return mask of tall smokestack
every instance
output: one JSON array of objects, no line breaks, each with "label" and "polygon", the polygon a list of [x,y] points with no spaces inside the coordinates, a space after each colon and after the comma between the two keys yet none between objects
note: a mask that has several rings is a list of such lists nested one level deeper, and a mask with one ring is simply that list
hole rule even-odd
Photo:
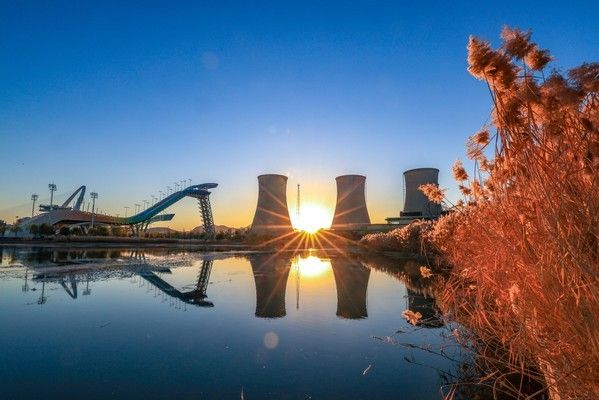
[{"label": "tall smokestack", "polygon": [[441,205],[430,201],[419,189],[420,185],[432,183],[438,185],[438,176],[439,170],[435,168],[420,168],[409,170],[404,172],[405,196],[404,209],[399,216],[412,217],[434,218],[440,215],[441,211]]},{"label": "tall smokestack", "polygon": [[257,206],[251,228],[251,232],[260,234],[271,235],[278,235],[287,233],[293,230],[290,219],[288,210],[286,194],[287,177],[283,175],[271,174],[258,176],[259,189]]},{"label": "tall smokestack", "polygon": [[353,225],[365,225],[370,224],[370,219],[368,213],[366,204],[365,187],[366,177],[361,175],[345,175],[336,177],[337,189],[337,201],[332,224],[332,229],[346,228]]}]

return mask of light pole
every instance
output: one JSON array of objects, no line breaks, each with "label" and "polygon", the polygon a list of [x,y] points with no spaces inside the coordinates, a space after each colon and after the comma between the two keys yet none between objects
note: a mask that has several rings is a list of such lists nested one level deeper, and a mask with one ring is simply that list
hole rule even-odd
[{"label": "light pole", "polygon": [[141,206],[140,204],[136,203],[134,204],[135,208],[135,212],[138,213],[140,212]]},{"label": "light pole", "polygon": [[175,186],[175,190],[178,191],[179,189],[179,185],[176,181],[174,184]]},{"label": "light pole", "polygon": [[33,202],[32,206],[32,210],[31,217],[33,218],[34,216],[35,204],[39,196],[36,194],[32,194],[31,197],[32,202]]},{"label": "light pole", "polygon": [[51,211],[53,207],[53,192],[57,190],[57,186],[53,183],[50,183],[48,186],[49,189],[51,193],[50,208]]},{"label": "light pole", "polygon": [[91,191],[90,196],[92,199],[92,215],[91,224],[91,228],[94,228],[95,210],[95,201],[98,197],[98,193],[96,192],[92,192]]},{"label": "light pole", "polygon": [[181,185],[181,188],[183,191],[184,187],[186,180],[182,180],[180,181]]},{"label": "light pole", "polygon": [[190,178],[188,179],[189,183],[189,186],[191,186],[192,179]]},{"label": "light pole", "polygon": [[146,200],[143,200],[144,206],[144,210],[148,208],[149,204],[150,203]]},{"label": "light pole", "polygon": [[152,204],[153,206],[156,202],[157,198],[153,195],[151,195],[152,200]]},{"label": "light pole", "polygon": [[125,218],[126,218],[128,214],[128,209],[131,207],[127,206],[124,206],[125,212]]},{"label": "light pole", "polygon": [[169,186],[167,186],[167,193],[169,196],[172,191],[172,188]]},{"label": "light pole", "polygon": [[159,192],[159,199],[162,200],[164,194],[160,189]]}]

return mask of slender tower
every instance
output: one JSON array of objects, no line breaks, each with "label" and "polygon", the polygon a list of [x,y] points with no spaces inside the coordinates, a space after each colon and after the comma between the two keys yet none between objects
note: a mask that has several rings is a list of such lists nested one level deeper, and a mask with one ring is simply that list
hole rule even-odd
[{"label": "slender tower", "polygon": [[370,224],[370,220],[367,209],[366,202],[365,187],[366,177],[361,175],[345,175],[336,177],[337,189],[337,199],[335,211],[332,223],[332,229],[342,229],[357,225],[366,225]]},{"label": "slender tower", "polygon": [[293,230],[289,215],[286,193],[287,185],[287,177],[283,175],[271,174],[258,176],[259,189],[257,206],[251,228],[251,232],[264,235],[279,235],[287,233]]}]

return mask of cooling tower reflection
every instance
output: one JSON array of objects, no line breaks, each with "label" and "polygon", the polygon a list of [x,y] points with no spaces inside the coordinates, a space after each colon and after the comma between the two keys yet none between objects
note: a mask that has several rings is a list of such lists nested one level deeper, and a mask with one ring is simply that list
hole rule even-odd
[{"label": "cooling tower reflection", "polygon": [[368,317],[367,306],[367,291],[370,274],[370,269],[367,268],[359,261],[341,257],[337,257],[332,260],[332,267],[335,280],[337,296],[337,309],[336,316],[348,319],[359,319]]}]

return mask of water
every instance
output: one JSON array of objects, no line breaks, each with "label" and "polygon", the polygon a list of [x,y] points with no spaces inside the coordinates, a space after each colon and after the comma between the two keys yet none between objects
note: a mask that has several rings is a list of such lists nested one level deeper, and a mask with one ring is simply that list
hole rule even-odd
[{"label": "water", "polygon": [[[3,247],[0,274],[0,399],[107,399],[316,399],[331,398],[354,399],[440,399],[440,388],[456,367],[446,358],[428,351],[443,348],[448,330],[438,318],[424,279],[418,279],[418,262],[333,253],[327,251],[277,254],[205,253],[180,250],[133,250],[25,248]],[[407,323],[400,313],[407,308],[421,312],[427,322],[417,329]]]}]

